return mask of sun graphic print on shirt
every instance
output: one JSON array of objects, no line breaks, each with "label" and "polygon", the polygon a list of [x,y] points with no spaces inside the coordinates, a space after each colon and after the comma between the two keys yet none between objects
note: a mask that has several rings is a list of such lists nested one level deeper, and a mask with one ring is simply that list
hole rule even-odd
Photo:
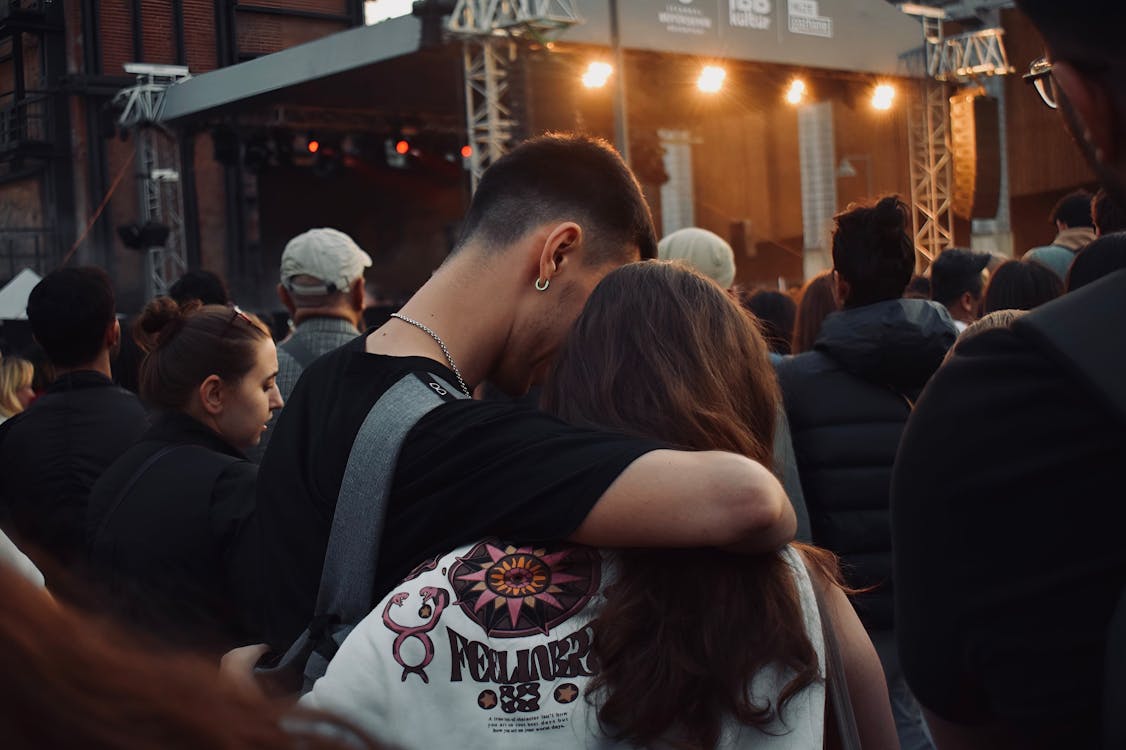
[{"label": "sun graphic print on shirt", "polygon": [[451,567],[448,577],[461,610],[491,637],[514,638],[538,634],[548,635],[552,629],[582,610],[598,588],[601,575],[601,556],[591,548],[565,544],[534,546],[509,545],[494,539],[479,543]]}]

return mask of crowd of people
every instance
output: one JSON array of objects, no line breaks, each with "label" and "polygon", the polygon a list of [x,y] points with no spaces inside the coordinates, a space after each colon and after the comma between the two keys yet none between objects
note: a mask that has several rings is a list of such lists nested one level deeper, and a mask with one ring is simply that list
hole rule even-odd
[{"label": "crowd of people", "polygon": [[[1126,457],[1126,84],[1104,72],[1126,65],[1116,34],[1049,0],[1020,0],[1020,6],[1045,35],[1053,65],[1037,87],[1063,114],[1105,189],[1066,196],[1051,213],[1057,239],[1015,261],[951,247],[918,277],[908,207],[894,195],[851,206],[835,218],[831,268],[795,290],[738,289],[733,249],[717,234],[691,227],[658,239],[642,191],[628,167],[604,141],[569,133],[533,137],[493,164],[478,184],[454,252],[395,314],[364,331],[366,253],[341,231],[315,228],[290,240],[282,254],[277,293],[292,322],[284,337],[233,303],[220,277],[194,271],[130,320],[117,315],[112,281],[98,268],[60,268],[33,289],[26,310],[41,357],[0,359],[0,663],[6,675],[0,734],[5,747],[422,748],[457,740],[469,747],[1085,748],[1126,746],[1126,567],[1114,473]],[[1094,12],[1112,0],[1082,0]]]}]

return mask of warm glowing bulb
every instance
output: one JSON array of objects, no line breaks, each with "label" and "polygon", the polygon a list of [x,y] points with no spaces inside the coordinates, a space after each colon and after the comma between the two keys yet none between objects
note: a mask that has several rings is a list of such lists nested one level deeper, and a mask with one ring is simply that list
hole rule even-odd
[{"label": "warm glowing bulb", "polygon": [[596,61],[590,63],[581,80],[583,85],[588,88],[600,88],[605,86],[613,72],[613,67],[608,63]]},{"label": "warm glowing bulb", "polygon": [[726,72],[724,68],[709,65],[703,68],[697,81],[697,85],[700,91],[707,93],[716,93],[721,90],[726,76]]},{"label": "warm glowing bulb", "polygon": [[468,145],[464,145],[460,151],[462,157],[466,159],[470,158],[473,154],[473,150],[472,146]]},{"label": "warm glowing bulb", "polygon": [[888,84],[881,84],[875,87],[872,98],[872,105],[874,109],[885,111],[891,109],[896,93],[895,88]]},{"label": "warm glowing bulb", "polygon": [[307,145],[308,151],[314,154],[318,152],[320,145],[318,141],[314,140],[310,140]]},{"label": "warm glowing bulb", "polygon": [[807,88],[805,82],[800,79],[794,79],[791,84],[789,89],[786,95],[786,99],[790,104],[795,105],[800,104],[806,94]]},{"label": "warm glowing bulb", "polygon": [[406,155],[410,150],[410,144],[405,140],[399,140],[395,146],[395,152],[401,155]]}]

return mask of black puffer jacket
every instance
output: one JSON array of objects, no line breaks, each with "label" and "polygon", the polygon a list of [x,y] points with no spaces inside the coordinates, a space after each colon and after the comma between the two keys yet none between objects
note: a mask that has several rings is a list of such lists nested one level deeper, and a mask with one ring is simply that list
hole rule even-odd
[{"label": "black puffer jacket", "polygon": [[835,313],[826,319],[813,351],[785,360],[778,369],[815,543],[840,554],[849,583],[855,587],[877,586],[875,591],[855,598],[856,607],[868,629],[890,629],[893,623],[892,572],[889,499],[891,474],[902,432],[912,405],[956,338],[956,330],[946,309],[923,300],[893,300]]}]

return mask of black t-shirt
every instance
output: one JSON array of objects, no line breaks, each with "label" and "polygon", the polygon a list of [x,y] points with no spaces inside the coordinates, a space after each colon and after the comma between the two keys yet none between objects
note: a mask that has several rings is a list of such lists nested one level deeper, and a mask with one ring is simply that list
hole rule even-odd
[{"label": "black t-shirt", "polygon": [[[964,343],[928,386],[905,432],[895,471],[892,502],[897,589],[896,619],[903,670],[919,701],[939,715],[962,725],[1000,721],[1022,729],[1044,747],[1094,747],[1097,743],[1106,626],[1126,577],[1125,513],[1122,472],[1126,464],[1126,428],[1093,393],[1019,332],[998,329]],[[1122,341],[1124,320],[1113,320],[1101,333]]]},{"label": "black t-shirt", "polygon": [[[504,403],[456,401],[439,406],[420,421],[404,441],[394,477],[375,581],[374,601],[378,601],[420,561],[489,534],[531,541],[565,538],[574,532],[610,484],[634,460],[662,444],[613,434],[574,428],[541,412]],[[304,372],[279,419],[258,476],[258,506],[238,556],[236,575],[248,615],[260,625],[270,645],[283,649],[310,623],[335,505],[352,444],[362,422],[378,398],[406,373],[429,372],[456,383],[453,373],[430,358],[376,356],[364,352],[365,336],[317,360]]]}]

